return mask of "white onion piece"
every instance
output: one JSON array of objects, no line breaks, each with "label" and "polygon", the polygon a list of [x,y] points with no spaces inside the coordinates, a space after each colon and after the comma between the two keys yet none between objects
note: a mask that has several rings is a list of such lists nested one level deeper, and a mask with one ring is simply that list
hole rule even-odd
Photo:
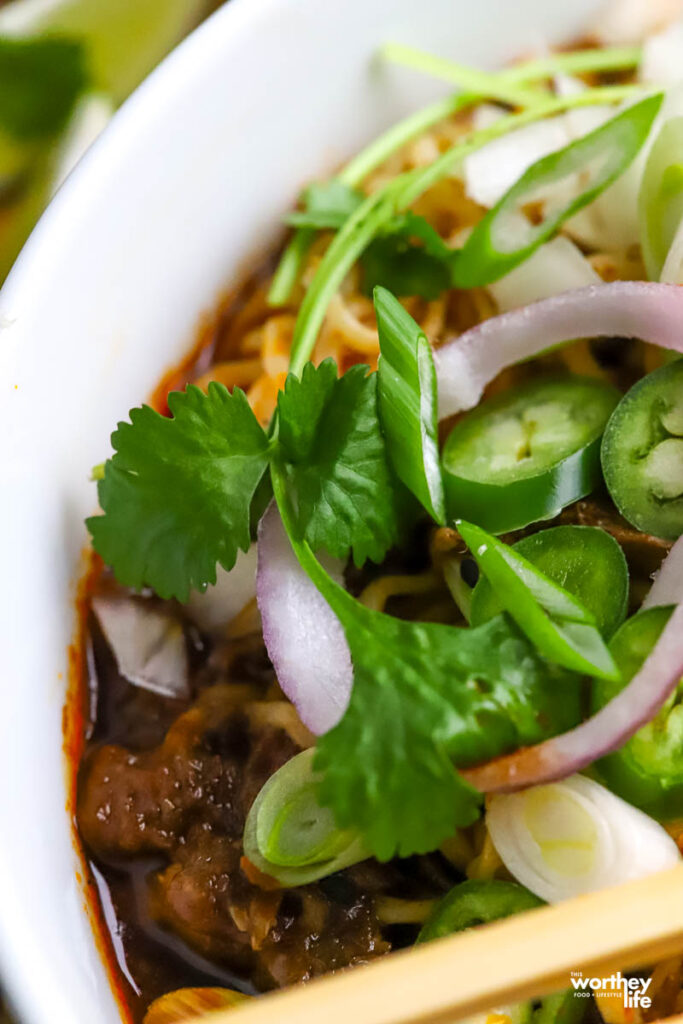
[{"label": "white onion piece", "polygon": [[[667,119],[683,114],[683,88],[679,83],[668,89],[647,139],[630,165],[620,177],[591,203],[565,222],[563,230],[585,246],[612,252],[625,249],[638,244],[640,240],[639,198],[643,175],[650,152],[662,126]],[[620,109],[625,109],[635,102],[635,98]],[[608,116],[614,116],[614,110],[608,112]]]},{"label": "white onion piece", "polygon": [[643,46],[639,75],[642,80],[660,86],[666,86],[683,80],[683,22],[676,21],[664,30],[650,36],[644,41]]},{"label": "white onion piece", "polygon": [[186,608],[189,615],[199,627],[209,633],[221,631],[256,595],[257,546],[253,543],[247,552],[240,551],[233,568],[228,572],[218,565],[216,584],[208,587],[204,593],[192,592]]},{"label": "white onion piece", "polygon": [[[301,567],[293,552],[276,505],[272,502],[259,524],[258,549],[257,596],[262,620],[264,641],[282,689],[295,706],[303,723],[314,733],[319,735],[333,728],[341,719],[349,703],[353,679],[350,651],[342,625],[326,601]],[[327,571],[341,583],[341,571],[333,573],[327,563]]]},{"label": "white onion piece", "polygon": [[478,402],[486,385],[506,367],[535,356],[546,349],[576,339],[602,336],[639,338],[665,348],[683,352],[683,289],[668,284],[620,281],[573,290],[487,320],[436,350],[434,354],[437,375],[440,418],[474,407]]},{"label": "white onion piece", "polygon": [[664,263],[660,276],[660,282],[679,285],[683,284],[683,219],[677,229]]},{"label": "white onion piece", "polygon": [[494,845],[505,865],[515,879],[545,901],[552,903],[633,880],[673,866],[681,859],[677,845],[660,824],[591,779],[576,774],[562,782],[530,788],[522,793],[494,796],[487,809],[486,822]]},{"label": "white onion piece", "polygon": [[654,581],[642,605],[643,609],[659,606],[683,603],[683,536],[677,540],[664,560],[660,569],[655,575]]},{"label": "white onion piece", "polygon": [[502,312],[553,296],[570,289],[602,284],[602,280],[576,245],[568,239],[558,236],[538,249],[531,257],[496,282],[488,286],[488,290],[496,302],[498,309]]},{"label": "white onion piece", "polygon": [[594,32],[603,44],[618,45],[632,43],[640,43],[644,37],[662,29],[669,23],[680,16],[683,11],[683,0],[611,0],[606,10],[601,11],[599,17],[594,26]]},{"label": "white onion piece", "polygon": [[560,115],[530,124],[497,139],[466,157],[463,167],[466,194],[474,201],[486,207],[493,206],[533,163],[552,152],[565,146],[570,141],[564,116]]},{"label": "white onion piece", "polygon": [[530,786],[565,778],[581,770],[594,761],[619,748],[644,725],[652,720],[678,685],[683,673],[683,605],[679,605],[673,613],[654,648],[639,671],[621,691],[592,717],[567,732],[536,745],[496,759],[461,773],[473,786],[483,792],[513,792]]},{"label": "white onion piece", "polygon": [[187,699],[190,695],[187,651],[183,630],[177,619],[163,610],[140,598],[99,595],[93,598],[92,607],[115,660],[120,674],[133,684],[165,697]]}]

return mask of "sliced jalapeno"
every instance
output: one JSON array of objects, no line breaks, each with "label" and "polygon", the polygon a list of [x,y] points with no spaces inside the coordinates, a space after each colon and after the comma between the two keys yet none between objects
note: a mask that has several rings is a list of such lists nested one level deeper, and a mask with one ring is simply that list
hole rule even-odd
[{"label": "sliced jalapeno", "polygon": [[[419,934],[417,942],[421,943],[505,918],[521,912],[542,906],[543,902],[524,887],[516,883],[493,879],[489,880],[471,880],[459,884],[438,902]],[[575,1024],[582,1019],[586,1008],[586,1000],[577,997],[573,990],[566,990],[533,1002],[529,1001],[499,1009],[515,1024]]]},{"label": "sliced jalapeno", "polygon": [[[598,527],[566,525],[546,529],[522,539],[513,545],[513,549],[522,555],[548,577],[575,597],[594,615],[597,626],[603,636],[609,639],[624,620],[627,608],[629,580],[627,563],[621,548],[611,535]],[[486,577],[482,574],[472,593],[471,625],[480,625],[501,612],[503,608]]]},{"label": "sliced jalapeno", "polygon": [[[655,718],[640,730],[621,748],[600,761],[597,767],[604,781],[613,792],[656,818],[665,819],[683,816],[683,680]],[[597,711],[611,700],[639,670],[656,643],[673,610],[671,605],[642,610],[625,622],[612,639],[610,649],[622,673],[622,681],[595,680],[592,687],[592,711]]]},{"label": "sliced jalapeno", "polygon": [[599,453],[601,434],[620,397],[615,389],[591,378],[569,375],[564,377],[539,380],[485,402],[458,422],[447,439],[442,456],[444,483],[449,516],[471,520],[492,533],[501,533],[555,516],[567,505],[590,493],[601,480]]},{"label": "sliced jalapeno", "polygon": [[677,360],[654,371],[635,384],[619,403],[608,422],[603,439],[601,455],[604,478],[614,503],[625,518],[640,530],[667,539],[674,539],[683,533],[683,360]]}]

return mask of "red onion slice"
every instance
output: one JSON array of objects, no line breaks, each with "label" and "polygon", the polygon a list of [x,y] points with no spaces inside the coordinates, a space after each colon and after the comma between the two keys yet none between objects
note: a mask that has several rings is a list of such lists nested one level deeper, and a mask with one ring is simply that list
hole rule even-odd
[{"label": "red onion slice", "polygon": [[669,284],[621,281],[571,290],[488,320],[435,351],[440,418],[474,407],[479,401],[484,389],[504,368],[537,355],[548,348],[577,339],[604,336],[638,338],[665,348],[683,352],[683,288]]},{"label": "red onion slice", "polygon": [[[293,552],[275,503],[271,503],[259,524],[258,547],[257,598],[262,620],[264,641],[282,690],[295,706],[303,723],[316,735],[327,732],[341,720],[349,702],[353,679],[353,672],[349,648],[341,622],[299,564]],[[343,583],[339,565],[334,572],[328,562],[325,568],[339,583]]]},{"label": "red onion slice", "polygon": [[683,602],[683,536],[677,540],[664,560],[659,571],[655,575],[653,584],[642,605],[642,609],[671,604],[678,604]]},{"label": "red onion slice", "polygon": [[679,605],[673,613],[658,642],[640,670],[623,690],[591,718],[568,732],[539,744],[496,759],[462,773],[466,780],[482,792],[511,792],[535,785],[556,781],[580,771],[591,763],[621,746],[644,725],[653,719],[683,676],[683,605]]}]

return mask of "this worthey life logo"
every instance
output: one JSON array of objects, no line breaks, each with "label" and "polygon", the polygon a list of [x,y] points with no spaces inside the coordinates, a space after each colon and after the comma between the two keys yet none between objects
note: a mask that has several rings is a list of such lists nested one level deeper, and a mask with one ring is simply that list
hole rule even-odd
[{"label": "this worthey life logo", "polygon": [[651,997],[646,993],[651,984],[652,978],[646,980],[636,977],[625,977],[619,972],[609,976],[597,977],[586,977],[580,972],[573,971],[570,976],[571,984],[578,995],[589,996],[591,992],[609,996],[613,995],[622,999],[625,1008],[639,1008],[648,1009],[651,1005]]}]

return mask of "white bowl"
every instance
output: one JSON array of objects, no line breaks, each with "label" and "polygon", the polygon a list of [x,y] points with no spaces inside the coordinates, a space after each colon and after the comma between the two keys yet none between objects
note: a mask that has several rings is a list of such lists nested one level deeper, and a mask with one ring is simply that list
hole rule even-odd
[{"label": "white bowl", "polygon": [[0,296],[0,411],[2,514],[0,557],[2,588],[3,713],[0,724],[0,963],[11,997],[26,1024],[89,1024],[121,1020],[93,939],[67,813],[61,718],[68,674],[67,648],[75,631],[73,596],[87,534],[81,522],[97,502],[88,471],[108,453],[108,437],[117,419],[146,397],[162,372],[184,353],[199,317],[267,242],[278,236],[279,218],[307,179],[329,170],[398,116],[447,90],[415,74],[379,66],[371,57],[379,43],[393,38],[469,62],[492,65],[545,40],[553,42],[581,31],[601,0],[342,0],[232,0],[167,59],[129,101],[59,193],[32,236]]}]

